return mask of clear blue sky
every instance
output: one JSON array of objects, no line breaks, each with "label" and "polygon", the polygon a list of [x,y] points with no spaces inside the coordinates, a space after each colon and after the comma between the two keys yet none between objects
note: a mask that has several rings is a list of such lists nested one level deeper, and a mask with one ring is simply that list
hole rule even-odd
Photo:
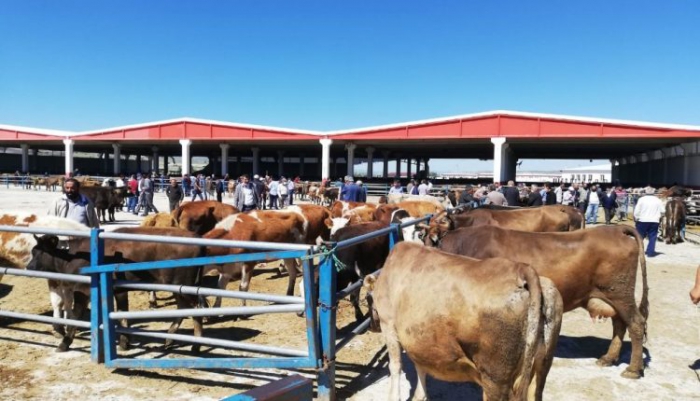
[{"label": "clear blue sky", "polygon": [[0,15],[0,123],[70,130],[84,130],[186,116],[268,125],[323,130],[349,128],[500,109],[691,124],[700,124],[700,1],[587,1],[583,2],[529,1],[434,1],[417,3],[406,1],[30,1],[4,1]]}]

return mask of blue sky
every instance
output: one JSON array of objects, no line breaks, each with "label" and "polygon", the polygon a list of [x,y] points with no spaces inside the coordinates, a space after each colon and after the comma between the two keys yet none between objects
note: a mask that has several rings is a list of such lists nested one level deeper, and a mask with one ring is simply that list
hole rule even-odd
[{"label": "blue sky", "polygon": [[700,125],[700,24],[700,1],[610,1],[562,2],[526,1],[429,1],[363,1],[341,2],[317,1],[5,1],[0,14],[0,123],[72,130],[84,130],[186,116],[268,125],[322,130],[349,128],[500,109],[691,124]]}]

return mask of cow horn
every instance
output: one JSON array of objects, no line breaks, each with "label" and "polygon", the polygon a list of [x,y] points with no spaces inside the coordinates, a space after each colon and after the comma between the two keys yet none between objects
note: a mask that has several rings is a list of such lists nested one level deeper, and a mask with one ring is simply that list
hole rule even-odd
[{"label": "cow horn", "polygon": [[430,227],[429,225],[423,222],[416,224],[416,227],[422,229],[429,229]]}]

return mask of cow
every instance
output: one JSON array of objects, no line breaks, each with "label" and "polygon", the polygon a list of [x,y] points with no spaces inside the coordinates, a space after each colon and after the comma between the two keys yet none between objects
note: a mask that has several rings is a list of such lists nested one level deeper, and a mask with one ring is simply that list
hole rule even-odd
[{"label": "cow", "polygon": [[372,203],[359,202],[349,201],[342,201],[338,200],[333,203],[330,208],[331,214],[333,218],[341,217],[349,211],[359,208],[365,208],[369,209],[373,211],[377,208],[377,205]]},{"label": "cow", "polygon": [[681,236],[681,232],[685,224],[686,214],[686,209],[685,204],[682,198],[672,198],[666,203],[665,212],[663,218],[664,224],[663,233],[666,244],[675,244],[684,242]]},{"label": "cow", "polygon": [[382,221],[386,223],[391,220],[391,216],[394,211],[400,209],[406,210],[412,218],[413,217],[418,218],[423,217],[428,214],[436,214],[444,211],[443,207],[429,201],[407,201],[394,204],[379,205],[375,211],[374,220],[378,221]]},{"label": "cow", "polygon": [[[72,274],[78,274],[81,268],[90,266],[90,238],[69,239],[67,249],[58,248],[58,237],[51,235],[45,235],[36,238],[36,245],[32,250],[32,259],[26,269]],[[128,263],[203,257],[204,247],[151,242],[121,241],[106,239],[104,243],[105,263]],[[117,273],[115,278],[130,280],[177,285],[191,286],[199,284],[202,269],[198,267],[182,267],[176,268]],[[78,318],[89,297],[89,286],[57,281],[64,306],[69,318]],[[124,227],[113,231],[118,233],[156,235],[198,238],[196,234],[177,228]],[[198,300],[196,296],[174,293],[178,309],[198,307]],[[117,289],[114,294],[118,311],[128,311],[128,291]],[[69,327],[59,346],[58,351],[66,351],[71,345],[76,329]],[[194,317],[194,335],[202,337],[202,317]],[[168,329],[168,333],[175,333],[181,325],[183,318],[177,318]],[[120,349],[128,349],[129,345],[128,335],[120,335],[119,342]],[[194,354],[199,353],[200,345],[194,344],[191,349]],[[166,348],[172,344],[172,340],[166,340]],[[73,297],[76,292],[84,295],[77,298]],[[128,327],[128,322],[124,320],[120,324]]]},{"label": "cow", "polygon": [[193,232],[199,235],[203,235],[213,229],[217,223],[221,221],[228,216],[239,212],[234,206],[215,201],[209,200],[208,201],[190,202],[181,205],[175,210],[171,214],[180,228]]},{"label": "cow", "polygon": [[546,378],[552,362],[560,330],[563,310],[561,297],[549,280],[539,277],[531,266],[501,258],[477,260],[423,247],[419,244],[399,243],[391,252],[378,278],[366,276],[364,284],[371,313],[371,331],[382,331],[389,357],[390,383],[389,400],[398,400],[402,348],[414,363],[419,379],[413,399],[426,400],[426,375],[450,382],[475,382],[482,387],[484,400],[541,400]]},{"label": "cow", "polygon": [[[649,311],[647,275],[642,241],[635,229],[625,226],[603,226],[592,229],[557,233],[537,233],[509,230],[493,226],[463,228],[448,232],[436,241],[431,238],[425,238],[426,245],[435,246],[444,251],[479,259],[502,257],[533,266],[540,276],[550,278],[563,297],[565,312],[581,307],[587,310],[592,318],[612,317],[613,329],[613,338],[607,353],[596,362],[601,366],[610,366],[618,361],[625,331],[629,330],[632,346],[631,362],[621,376],[628,378],[640,378],[644,368],[642,343],[645,335]],[[641,270],[642,284],[642,298],[638,307],[635,303],[635,289],[637,269]]]},{"label": "cow", "polygon": [[163,228],[172,227],[178,227],[178,223],[172,216],[170,213],[161,212],[153,215],[149,215],[141,221],[140,226],[143,227],[165,227]]},{"label": "cow", "polygon": [[126,198],[127,190],[125,187],[121,188],[101,187],[81,187],[80,192],[93,202],[98,215],[100,217],[102,223],[105,223],[108,217],[110,222],[115,222],[115,209],[122,207],[124,199]]},{"label": "cow", "polygon": [[[202,238],[242,241],[289,243],[295,243],[302,244],[306,242],[306,234],[305,230],[306,220],[299,213],[280,213],[273,211],[255,211],[248,213],[239,213],[228,216],[220,222],[209,232],[205,234]],[[219,274],[219,288],[225,289],[234,274],[240,271],[241,279],[239,287],[240,291],[248,291],[253,270],[258,262],[245,262],[241,268],[238,264],[226,264],[208,268],[205,274],[210,274],[215,271]],[[248,249],[234,248],[208,247],[206,255],[213,256],[248,253],[253,251]],[[289,274],[289,280],[287,295],[293,295],[294,285],[297,273],[297,269],[292,258],[284,261],[285,267]],[[220,305],[221,301],[218,297],[214,306]],[[241,305],[246,305],[245,298]]]}]

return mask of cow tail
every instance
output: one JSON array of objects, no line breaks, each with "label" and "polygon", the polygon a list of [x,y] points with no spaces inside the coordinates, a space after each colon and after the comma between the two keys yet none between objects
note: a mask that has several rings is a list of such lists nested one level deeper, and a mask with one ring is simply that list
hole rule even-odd
[{"label": "cow tail", "polygon": [[625,227],[625,234],[634,237],[637,243],[638,249],[638,263],[641,271],[642,279],[642,297],[638,308],[645,320],[644,325],[644,336],[646,339],[647,333],[647,324],[649,313],[649,306],[648,293],[649,291],[647,277],[646,261],[642,239],[636,230],[630,227]]},{"label": "cow tail", "polygon": [[515,395],[515,399],[524,400],[527,398],[528,390],[532,377],[535,360],[538,350],[538,345],[543,339],[543,296],[538,274],[531,266],[522,264],[520,272],[524,277],[530,297],[529,300],[527,322],[525,329],[525,346],[523,354],[522,365],[520,377],[520,381],[516,383]]}]

